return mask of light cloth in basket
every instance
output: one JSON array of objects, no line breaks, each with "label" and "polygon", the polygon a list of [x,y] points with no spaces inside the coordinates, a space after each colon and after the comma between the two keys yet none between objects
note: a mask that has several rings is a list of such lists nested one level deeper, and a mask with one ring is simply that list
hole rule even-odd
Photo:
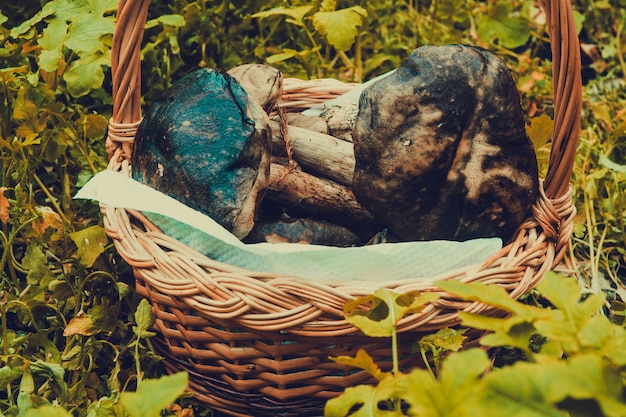
[{"label": "light cloth in basket", "polygon": [[106,170],[95,175],[77,194],[74,198],[96,200],[110,207],[133,209],[140,211],[166,234],[217,261],[259,272],[267,272],[321,281],[365,280],[382,282],[423,277],[425,281],[434,280],[439,275],[456,269],[478,264],[498,251],[503,245],[499,238],[476,239],[464,242],[444,241],[389,243],[368,246],[343,248],[315,245],[280,243],[245,244],[211,218],[152,188],[111,170]]}]

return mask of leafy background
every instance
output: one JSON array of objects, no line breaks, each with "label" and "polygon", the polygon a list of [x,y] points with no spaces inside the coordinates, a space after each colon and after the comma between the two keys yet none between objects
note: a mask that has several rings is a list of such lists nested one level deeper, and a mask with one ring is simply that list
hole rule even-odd
[{"label": "leafy background", "polygon": [[[185,375],[174,381],[158,380],[162,373],[160,358],[151,352],[150,307],[134,294],[132,273],[116,254],[103,229],[97,205],[71,199],[77,190],[95,173],[107,167],[103,139],[111,109],[110,52],[117,2],[113,0],[42,0],[38,2],[4,2],[0,9],[0,277],[2,284],[0,311],[0,414],[8,416],[35,415],[36,407],[59,404],[51,413],[80,415],[155,415],[181,394]],[[174,0],[152,3],[142,48],[143,64],[143,99],[146,106],[175,80],[197,67],[231,68],[242,63],[261,62],[277,66],[288,76],[304,78],[330,77],[349,82],[365,81],[394,68],[416,47],[436,43],[465,43],[485,47],[498,53],[510,66],[522,95],[529,131],[544,173],[547,162],[552,118],[550,48],[541,11],[537,1],[398,0],[290,2],[276,0]],[[624,77],[626,0],[573,0],[575,14],[580,30],[584,86],[583,123],[577,159],[572,179],[578,212],[570,256],[576,263],[568,273],[578,281],[581,291],[570,298],[602,297],[597,309],[623,332],[626,267],[626,104]],[[534,356],[509,339],[501,345],[523,350],[503,349],[500,354],[501,363],[528,363]],[[168,412],[177,415],[210,415],[211,411],[183,396]],[[539,308],[552,304],[533,292],[524,301]],[[150,395],[161,390],[166,401],[146,410]],[[421,353],[452,348],[440,340]],[[529,371],[519,367],[509,371],[520,382]],[[618,376],[623,372],[623,363],[616,360]],[[556,381],[567,386],[565,374]],[[553,335],[532,327],[538,334]],[[612,400],[624,402],[617,393]],[[611,415],[606,407],[599,412]]]}]

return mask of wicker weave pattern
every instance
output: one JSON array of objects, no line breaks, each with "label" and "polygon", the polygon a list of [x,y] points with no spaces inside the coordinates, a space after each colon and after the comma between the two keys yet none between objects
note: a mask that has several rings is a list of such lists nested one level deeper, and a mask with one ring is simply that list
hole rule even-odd
[{"label": "wicker weave pattern", "polygon": [[[418,356],[409,354],[409,347],[421,334],[457,324],[459,310],[495,315],[501,313],[478,303],[461,301],[418,278],[412,280],[371,282],[352,281],[339,285],[329,285],[306,281],[295,277],[249,271],[212,260],[163,233],[137,211],[102,206],[105,228],[123,259],[133,267],[138,293],[150,300],[157,318],[155,326],[161,336],[159,346],[171,372],[184,369],[190,373],[190,387],[206,404],[233,415],[318,415],[325,400],[337,395],[346,387],[367,381],[367,374],[352,371],[329,360],[327,356],[354,355],[357,348],[365,348],[378,363],[390,358],[388,341],[367,338],[346,322],[341,307],[348,300],[371,293],[382,286],[401,292],[413,290],[438,291],[442,297],[419,313],[405,317],[398,326],[401,337],[403,367],[423,366]],[[580,120],[581,94],[579,45],[569,2],[565,0],[545,0],[543,4],[547,19],[552,47],[555,120],[553,145],[546,180],[541,182],[541,195],[533,209],[533,216],[519,227],[515,240],[483,263],[443,274],[438,278],[500,285],[516,298],[533,288],[546,272],[558,264],[566,254],[573,227],[574,209],[569,179],[573,166]],[[111,169],[129,174],[133,139],[140,120],[140,46],[149,0],[120,0],[112,56],[114,112],[110,122],[107,143]],[[287,79],[282,104],[285,109],[302,108],[331,99],[350,90],[353,86],[333,80],[300,81]],[[475,343],[478,335],[474,333],[467,344]]]}]

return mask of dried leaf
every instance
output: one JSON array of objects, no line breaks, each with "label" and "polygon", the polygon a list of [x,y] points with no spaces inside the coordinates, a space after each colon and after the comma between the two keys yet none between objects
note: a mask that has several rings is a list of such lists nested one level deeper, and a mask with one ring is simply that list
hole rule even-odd
[{"label": "dried leaf", "polygon": [[68,323],[63,333],[64,336],[78,335],[87,336],[91,336],[100,332],[101,331],[95,323],[91,316],[83,313],[83,314],[77,317],[72,318]]},{"label": "dried leaf", "polygon": [[8,199],[4,193],[9,189],[6,187],[0,187],[0,221],[1,221],[6,224],[9,218],[9,213],[10,203]]},{"label": "dried leaf", "polygon": [[36,236],[42,237],[46,231],[51,227],[54,231],[50,235],[50,241],[58,241],[64,239],[64,226],[60,215],[51,208],[46,206],[38,206],[37,209],[41,217],[32,222],[32,228]]}]

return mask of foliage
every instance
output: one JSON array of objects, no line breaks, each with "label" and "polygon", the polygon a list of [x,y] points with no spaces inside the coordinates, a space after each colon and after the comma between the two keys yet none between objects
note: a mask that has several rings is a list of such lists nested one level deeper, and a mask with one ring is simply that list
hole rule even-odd
[{"label": "foliage", "polygon": [[[97,205],[71,200],[77,188],[95,173],[106,168],[107,163],[103,140],[110,111],[110,93],[106,92],[110,58],[111,37],[115,24],[116,1],[56,0],[42,5],[40,10],[23,9],[24,17],[11,28],[5,26],[10,19],[0,14],[0,123],[0,276],[1,286],[0,321],[1,325],[0,346],[0,412],[3,416],[40,415],[40,406],[52,414],[86,416],[107,412],[111,415],[156,415],[181,394],[186,386],[186,374],[154,382],[146,377],[158,376],[160,359],[149,349],[153,317],[147,301],[140,301],[130,286],[132,278],[114,251],[102,226]],[[149,397],[160,390],[164,401],[156,403]],[[154,370],[152,374],[145,375],[145,368]],[[158,410],[144,408],[152,403]]]},{"label": "foliage", "polygon": [[[162,410],[166,408],[183,393],[187,385],[187,373],[180,373],[151,380],[146,380],[136,392],[124,392],[113,397],[104,397],[89,407],[89,416],[105,415],[113,417],[158,417],[162,416]],[[37,417],[43,415],[50,417],[69,417],[73,415],[61,407],[53,405],[45,405],[40,407],[28,409],[24,414],[25,417]]]},{"label": "foliage", "polygon": [[[5,2],[0,13],[0,380],[0,414],[7,416],[35,414],[44,409],[52,415],[96,416],[144,413],[140,399],[163,391],[161,407],[181,394],[182,379],[151,380],[162,375],[161,359],[151,349],[151,315],[148,305],[134,293],[132,273],[116,253],[104,231],[97,205],[71,200],[78,187],[107,164],[103,138],[111,112],[110,51],[117,0],[41,0],[37,2]],[[486,392],[500,400],[493,403],[504,408],[521,401],[550,411],[600,406],[605,413],[623,406],[616,393],[615,370],[624,366],[615,340],[622,334],[603,317],[590,312],[601,307],[616,324],[624,325],[623,283],[626,279],[626,123],[625,42],[626,4],[623,0],[573,0],[583,47],[584,104],[583,127],[572,183],[579,213],[571,253],[585,301],[578,303],[570,280],[565,300],[554,299],[554,290],[543,286],[544,296],[557,307],[548,309],[512,304],[486,290],[454,288],[467,296],[515,310],[511,318],[497,320],[468,316],[465,324],[494,331],[485,344],[513,346],[525,353],[528,361],[490,372],[484,354],[475,350],[447,355],[461,347],[463,329],[447,329],[419,341],[419,351],[430,367],[410,377],[397,371],[381,372],[362,351],[357,358],[337,359],[367,368],[378,375],[379,386],[345,391],[354,398],[397,398],[401,378],[450,412],[462,400],[467,409],[481,406]],[[142,50],[143,102],[147,105],[176,79],[199,66],[229,69],[245,62],[269,62],[283,70],[286,77],[331,77],[346,81],[365,81],[392,69],[415,47],[436,43],[468,43],[491,49],[505,59],[517,81],[528,117],[528,132],[536,147],[543,174],[547,165],[553,116],[550,52],[542,15],[536,1],[386,0],[333,1],[223,0],[172,0],[151,3]],[[400,316],[419,307],[410,294],[403,296],[381,293],[347,306],[350,319],[359,327],[374,320],[380,333],[394,337],[393,314]],[[190,415],[190,408],[172,407],[169,414]],[[399,415],[390,402],[384,414]],[[529,389],[521,393],[514,389],[521,383]],[[569,327],[555,328],[569,317]],[[601,306],[599,293],[610,301]],[[410,404],[399,402],[402,411]],[[551,379],[559,371],[565,376]]]},{"label": "foliage", "polygon": [[[481,340],[482,345],[490,347],[513,346],[524,352],[526,360],[500,368],[493,368],[485,349],[473,348],[447,355],[436,376],[423,368],[404,373],[397,370],[382,373],[366,352],[360,351],[355,358],[337,358],[339,362],[355,365],[371,373],[378,381],[376,386],[363,385],[349,388],[340,396],[327,402],[325,412],[326,417],[363,416],[465,416],[488,415],[525,416],[562,416],[564,412],[578,416],[622,416],[626,411],[623,374],[626,369],[626,330],[599,313],[605,299],[599,294],[582,297],[580,286],[575,280],[549,272],[537,289],[549,305],[545,307],[528,305],[514,300],[500,286],[475,283],[467,284],[452,280],[437,283],[442,289],[463,299],[484,303],[509,314],[503,318],[460,312],[462,325],[490,331]],[[391,334],[402,313],[382,321],[372,313],[384,304],[389,312],[395,310],[394,302],[397,296],[387,290],[379,290],[378,302],[356,325],[369,335],[369,329],[378,329],[371,336]]]}]

